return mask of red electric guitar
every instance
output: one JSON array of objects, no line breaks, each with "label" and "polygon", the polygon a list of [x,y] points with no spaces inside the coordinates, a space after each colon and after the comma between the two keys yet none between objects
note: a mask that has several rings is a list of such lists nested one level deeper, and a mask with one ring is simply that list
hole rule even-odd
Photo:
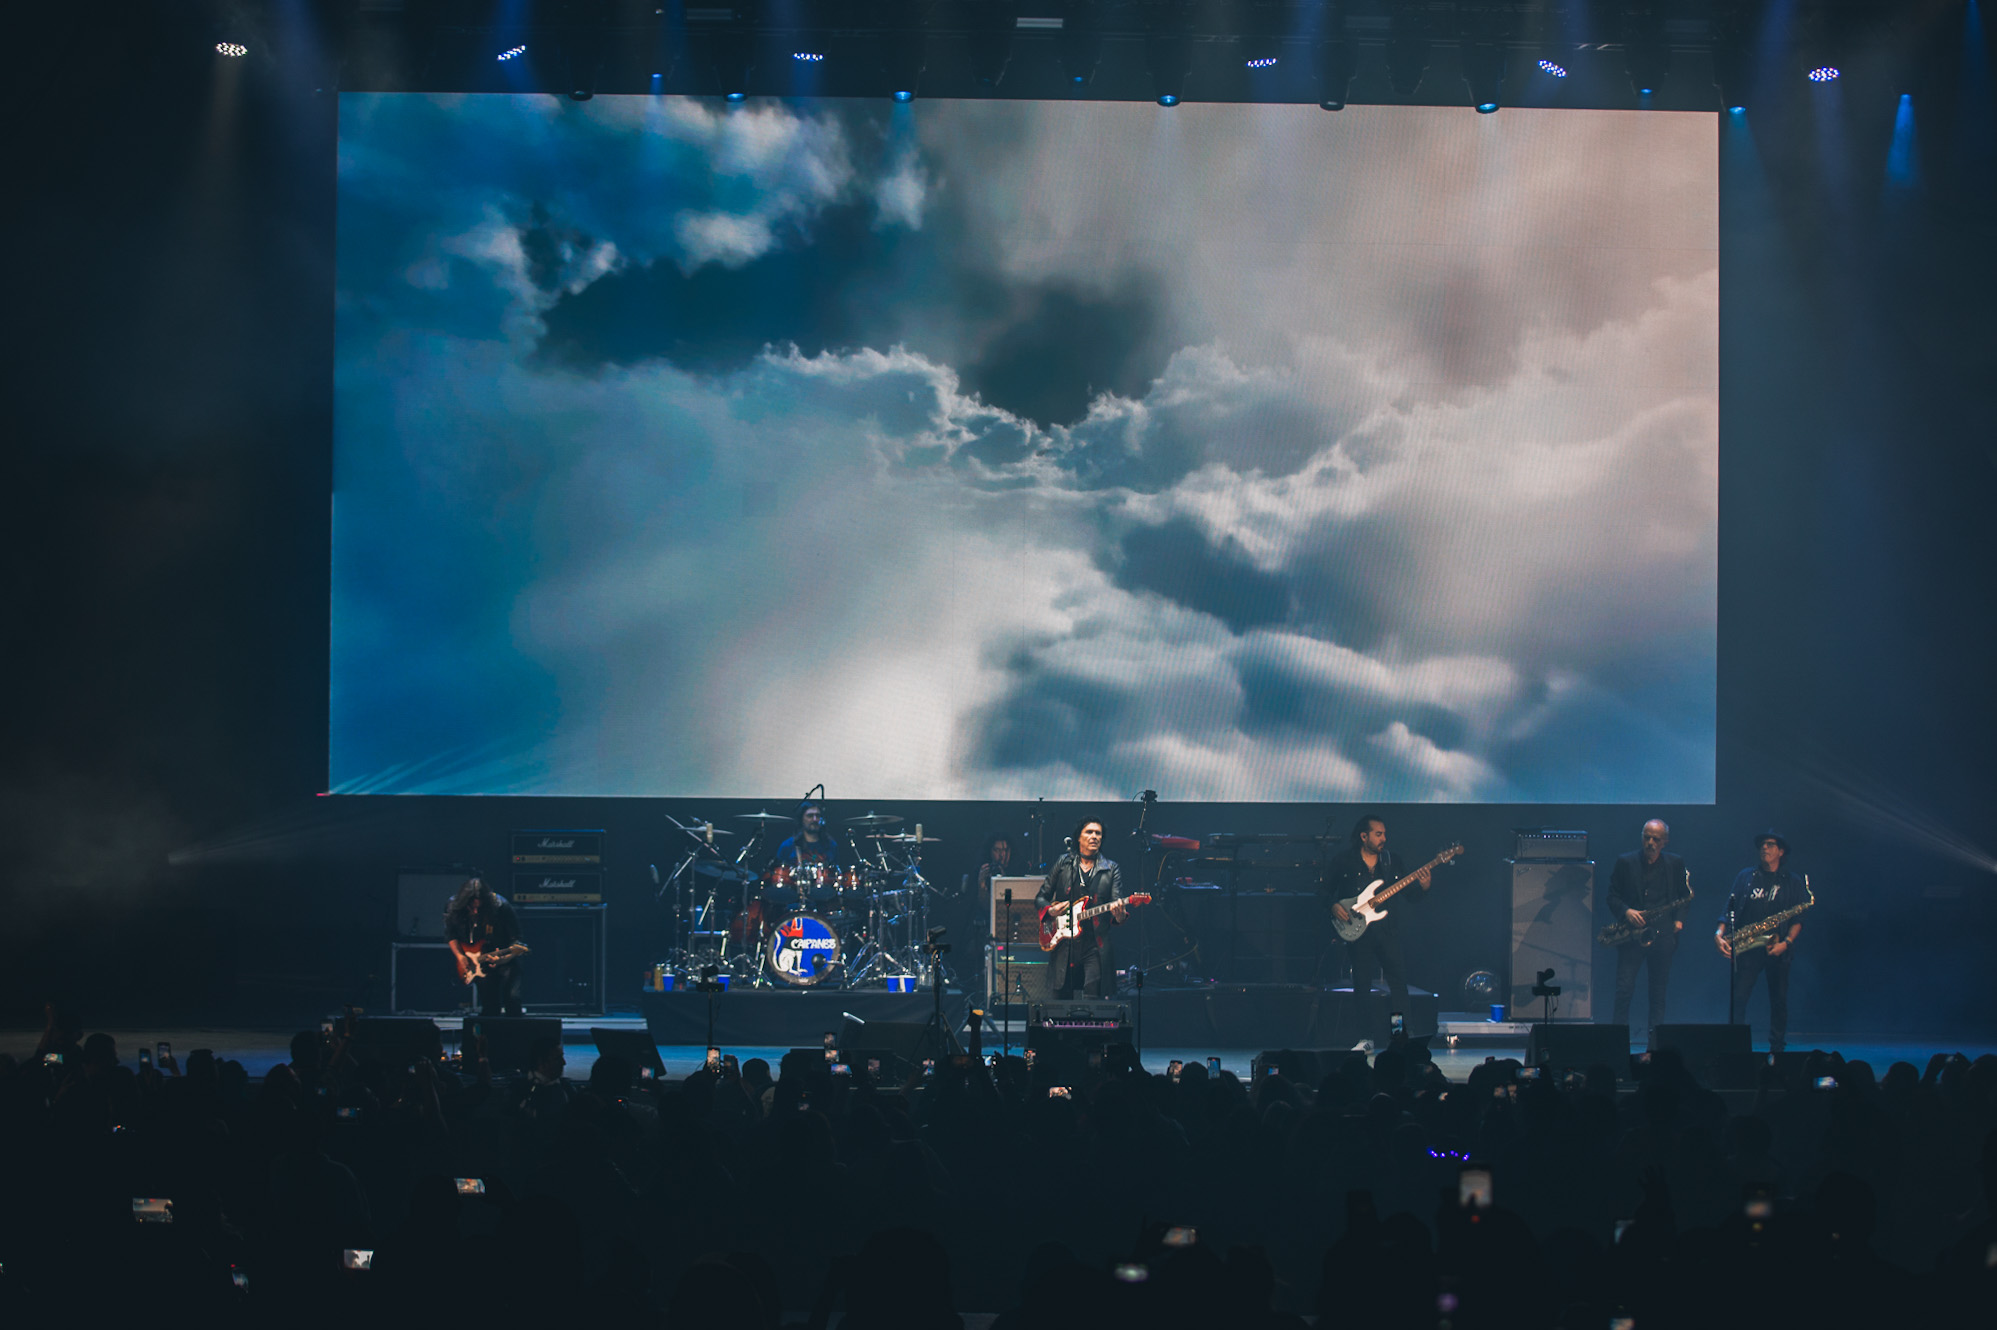
[{"label": "red electric guitar", "polygon": [[1039,946],[1045,952],[1052,952],[1060,943],[1078,937],[1082,921],[1110,912],[1118,905],[1134,908],[1152,903],[1151,895],[1138,893],[1102,905],[1090,906],[1090,897],[1079,897],[1071,901],[1053,904],[1042,910],[1039,917]]}]

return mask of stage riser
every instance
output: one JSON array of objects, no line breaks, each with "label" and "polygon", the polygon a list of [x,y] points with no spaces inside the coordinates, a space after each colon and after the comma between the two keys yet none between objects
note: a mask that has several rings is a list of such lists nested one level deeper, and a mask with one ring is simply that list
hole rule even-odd
[{"label": "stage riser", "polygon": [[[1348,989],[1323,990],[1280,985],[1218,985],[1199,989],[1147,989],[1142,996],[1140,1038],[1147,1047],[1349,1048],[1363,1039],[1384,1039],[1393,1002],[1385,992],[1356,995]],[[1438,1001],[1434,994],[1412,989],[1404,1016],[1409,1037],[1433,1036],[1437,1029]],[[1124,997],[1136,1015],[1140,1006],[1128,993]]]},{"label": "stage riser", "polygon": [[[934,999],[930,992],[899,994],[868,990],[794,991],[759,989],[714,995],[714,1042],[720,1046],[762,1046],[799,1047],[819,1045],[825,1031],[840,1032],[846,1012],[870,1023],[877,1021],[922,1024],[932,1015]],[[694,992],[642,993],[641,1004],[653,1041],[662,1046],[702,1045],[708,1041],[709,994]],[[963,1019],[965,1004],[961,995],[945,994],[944,1017],[955,1029]]]}]

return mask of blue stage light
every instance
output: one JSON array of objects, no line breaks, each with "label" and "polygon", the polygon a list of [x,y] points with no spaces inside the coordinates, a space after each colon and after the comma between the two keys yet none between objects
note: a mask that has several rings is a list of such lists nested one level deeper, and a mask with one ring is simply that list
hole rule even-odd
[{"label": "blue stage light", "polygon": [[912,90],[897,90],[892,94],[893,100],[899,103],[907,103],[912,101],[914,94]]},{"label": "blue stage light", "polygon": [[1246,68],[1253,70],[1270,68],[1278,65],[1278,57],[1269,56],[1256,58],[1246,61]]},{"label": "blue stage light", "polygon": [[1161,95],[1157,98],[1158,104],[1164,107],[1171,107],[1175,106],[1179,103],[1180,99],[1177,95],[1168,93]]},{"label": "blue stage light", "polygon": [[1746,108],[1742,105],[1735,105],[1728,108],[1730,114],[1738,116],[1745,114]]},{"label": "blue stage light", "polygon": [[510,61],[524,54],[527,49],[523,43],[498,54],[497,60],[501,62]]},{"label": "blue stage light", "polygon": [[1537,63],[1539,69],[1556,78],[1566,78],[1568,74],[1567,68],[1549,59],[1540,59]]},{"label": "blue stage light", "polygon": [[725,95],[725,100],[734,103],[738,103],[745,100],[746,94],[739,91],[730,92]]},{"label": "blue stage light", "polygon": [[663,81],[663,74],[659,72],[654,72],[650,77],[650,85],[652,93],[658,93],[662,91]]},{"label": "blue stage light", "polygon": [[1500,103],[1493,101],[1479,102],[1474,109],[1480,114],[1491,114],[1500,109]]},{"label": "blue stage light", "polygon": [[1841,71],[1835,66],[1820,66],[1809,71],[1807,76],[1811,82],[1822,84],[1832,82],[1838,79]]},{"label": "blue stage light", "polygon": [[823,62],[826,58],[823,52],[793,52],[793,60],[797,62],[810,63]]}]

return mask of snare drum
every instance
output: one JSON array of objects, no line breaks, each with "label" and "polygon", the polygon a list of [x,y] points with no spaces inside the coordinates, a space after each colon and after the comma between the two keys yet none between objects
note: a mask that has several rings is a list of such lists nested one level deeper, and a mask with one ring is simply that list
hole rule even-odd
[{"label": "snare drum", "polygon": [[782,983],[799,988],[816,986],[832,976],[840,967],[843,960],[842,938],[831,920],[817,913],[797,910],[778,921],[764,949],[772,974]]}]

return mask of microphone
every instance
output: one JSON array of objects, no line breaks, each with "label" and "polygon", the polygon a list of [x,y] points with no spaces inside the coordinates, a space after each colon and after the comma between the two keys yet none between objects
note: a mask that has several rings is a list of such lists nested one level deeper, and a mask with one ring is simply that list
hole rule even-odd
[{"label": "microphone", "polygon": [[1075,846],[1075,839],[1071,836],[1063,836],[1064,846],[1071,851]]}]

